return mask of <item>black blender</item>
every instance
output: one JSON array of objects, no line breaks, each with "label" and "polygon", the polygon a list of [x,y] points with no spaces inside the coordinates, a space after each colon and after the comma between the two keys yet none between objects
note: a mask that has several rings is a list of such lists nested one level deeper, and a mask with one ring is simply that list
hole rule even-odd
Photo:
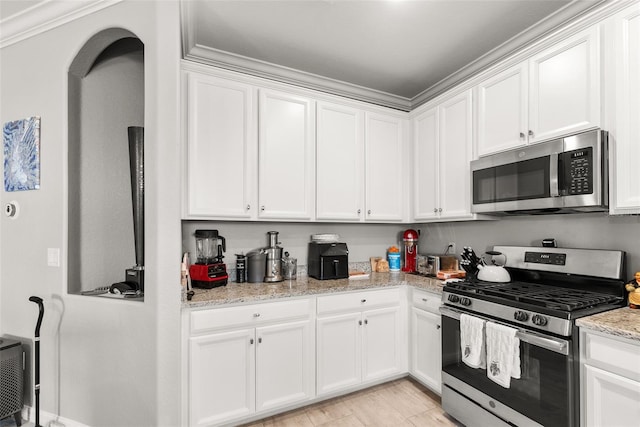
[{"label": "black blender", "polygon": [[224,237],[219,235],[217,230],[195,230],[196,246],[196,263],[189,266],[189,273],[191,278],[192,286],[196,287],[209,289],[226,285],[228,281],[228,276],[225,265],[223,261],[223,252],[226,251],[226,241]]}]

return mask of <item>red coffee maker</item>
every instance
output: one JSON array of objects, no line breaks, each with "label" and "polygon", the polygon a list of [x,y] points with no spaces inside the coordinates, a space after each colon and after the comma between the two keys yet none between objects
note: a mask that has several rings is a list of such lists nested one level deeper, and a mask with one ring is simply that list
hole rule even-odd
[{"label": "red coffee maker", "polygon": [[403,251],[403,264],[402,271],[407,272],[416,272],[416,264],[418,249],[418,243],[419,233],[415,230],[409,229],[404,232],[403,237],[404,250]]}]

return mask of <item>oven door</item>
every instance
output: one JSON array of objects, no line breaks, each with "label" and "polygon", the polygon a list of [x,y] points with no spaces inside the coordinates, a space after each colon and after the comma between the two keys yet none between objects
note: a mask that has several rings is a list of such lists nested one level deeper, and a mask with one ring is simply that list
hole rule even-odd
[{"label": "oven door", "polygon": [[[459,420],[471,426],[475,425],[489,413],[500,419],[519,426],[577,426],[578,393],[575,386],[576,372],[571,341],[520,329],[513,325],[507,325],[519,329],[517,335],[520,341],[521,379],[511,379],[510,388],[502,387],[487,377],[486,369],[474,369],[462,362],[460,343],[460,311],[446,307],[441,307],[442,319],[442,365],[443,385],[442,404],[446,411]],[[489,321],[502,323],[492,319],[484,318]],[[471,408],[477,408],[475,415]],[[467,402],[463,406],[459,402]]]}]

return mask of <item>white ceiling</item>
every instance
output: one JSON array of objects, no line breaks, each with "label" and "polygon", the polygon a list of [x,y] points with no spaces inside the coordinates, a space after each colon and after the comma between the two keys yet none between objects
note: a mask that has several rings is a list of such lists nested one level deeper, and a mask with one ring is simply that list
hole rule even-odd
[{"label": "white ceiling", "polygon": [[183,2],[183,32],[185,57],[267,76],[288,75],[301,70],[302,79],[320,76],[331,84],[335,81],[376,92],[410,102],[441,83],[446,78],[496,51],[501,45],[511,51],[600,2],[596,0],[420,0],[383,0],[355,1],[311,0],[268,1],[191,0]]}]

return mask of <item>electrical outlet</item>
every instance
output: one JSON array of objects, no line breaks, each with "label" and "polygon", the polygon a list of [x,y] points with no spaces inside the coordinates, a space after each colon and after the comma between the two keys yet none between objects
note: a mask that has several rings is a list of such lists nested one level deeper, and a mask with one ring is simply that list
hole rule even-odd
[{"label": "electrical outlet", "polygon": [[448,250],[447,253],[452,254],[456,254],[456,243],[454,242],[449,242],[448,246]]}]

